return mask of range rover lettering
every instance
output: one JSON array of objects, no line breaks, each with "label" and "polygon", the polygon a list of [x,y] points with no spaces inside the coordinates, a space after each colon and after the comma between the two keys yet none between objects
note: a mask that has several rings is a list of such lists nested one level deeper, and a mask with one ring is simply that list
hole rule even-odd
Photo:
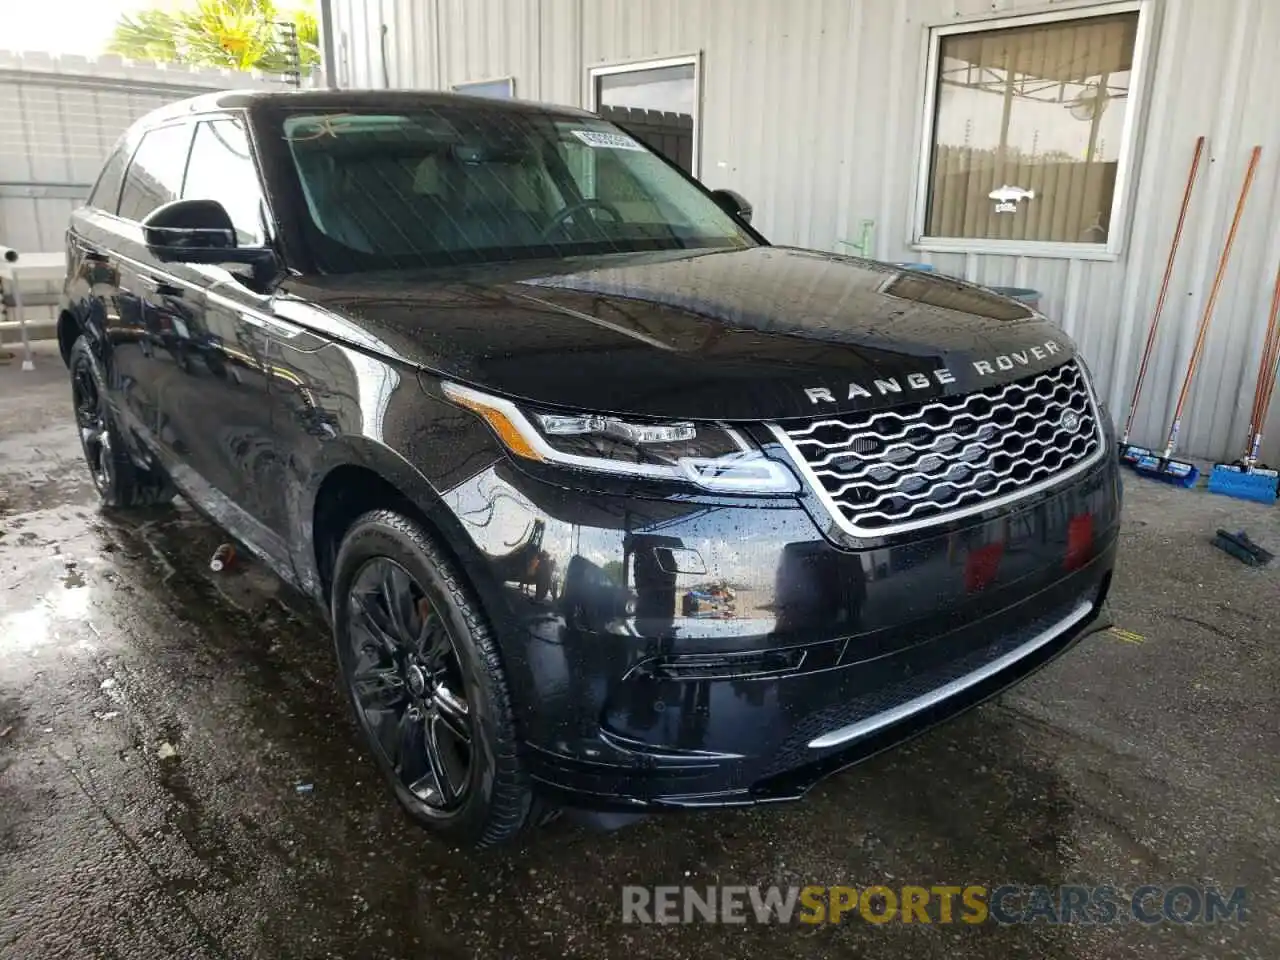
[{"label": "range rover lettering", "polygon": [[835,254],[772,245],[750,224],[747,203],[731,190],[710,191],[622,129],[580,110],[423,92],[333,92],[210,94],[150,113],[122,138],[68,232],[69,274],[58,328],[85,457],[104,504],[117,509],[164,503],[179,493],[325,612],[340,681],[371,755],[401,804],[420,822],[461,843],[494,844],[566,806],[620,814],[797,799],[815,782],[1002,691],[1104,624],[1121,504],[1111,427],[1070,338],[1029,307],[960,281]]}]

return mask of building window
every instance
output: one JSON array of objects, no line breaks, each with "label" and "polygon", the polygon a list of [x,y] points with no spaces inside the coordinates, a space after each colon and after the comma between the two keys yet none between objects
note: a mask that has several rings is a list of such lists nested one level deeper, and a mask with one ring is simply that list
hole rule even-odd
[{"label": "building window", "polygon": [[1050,255],[1057,251],[1114,253],[1118,250],[1139,91],[1143,43],[1142,1],[1033,17],[941,28],[933,30],[926,144],[918,202],[916,239],[922,247]]},{"label": "building window", "polygon": [[515,85],[514,78],[509,77],[492,80],[464,82],[451,86],[454,92],[462,94],[500,99],[513,99],[515,95]]},{"label": "building window", "polygon": [[662,154],[688,172],[697,176],[698,157],[699,65],[697,56],[592,68],[589,72],[590,95],[589,107],[606,119],[621,125],[652,149]]}]

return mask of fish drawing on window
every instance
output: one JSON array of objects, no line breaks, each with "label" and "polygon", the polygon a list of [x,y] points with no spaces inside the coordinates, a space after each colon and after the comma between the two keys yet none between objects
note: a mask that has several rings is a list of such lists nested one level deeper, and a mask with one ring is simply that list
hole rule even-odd
[{"label": "fish drawing on window", "polygon": [[988,197],[996,202],[995,213],[1016,213],[1018,209],[1018,204],[1023,200],[1035,199],[1035,190],[1028,190],[1018,187],[1005,184],[989,193]]}]

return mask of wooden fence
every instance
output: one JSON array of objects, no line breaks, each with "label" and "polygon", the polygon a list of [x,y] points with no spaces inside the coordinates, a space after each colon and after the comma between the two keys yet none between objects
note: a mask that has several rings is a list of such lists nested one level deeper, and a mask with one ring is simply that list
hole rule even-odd
[{"label": "wooden fence", "polygon": [[693,172],[693,117],[687,114],[640,109],[605,106],[598,110],[603,117],[626,128],[649,147],[661,153],[689,172]]}]

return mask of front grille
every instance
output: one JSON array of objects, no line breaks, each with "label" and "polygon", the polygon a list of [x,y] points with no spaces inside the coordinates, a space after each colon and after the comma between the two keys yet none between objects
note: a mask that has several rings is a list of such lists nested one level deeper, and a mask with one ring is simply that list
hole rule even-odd
[{"label": "front grille", "polygon": [[863,536],[882,535],[938,522],[1036,491],[1089,464],[1101,453],[1102,437],[1097,412],[1078,362],[1074,361],[1019,381],[969,394],[881,411],[819,419],[802,426],[777,428],[840,524],[847,532]]}]

